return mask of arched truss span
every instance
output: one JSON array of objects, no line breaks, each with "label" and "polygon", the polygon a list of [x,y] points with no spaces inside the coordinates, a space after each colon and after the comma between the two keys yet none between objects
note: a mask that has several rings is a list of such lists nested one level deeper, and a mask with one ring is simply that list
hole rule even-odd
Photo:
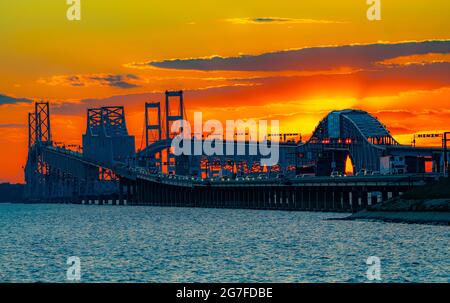
[{"label": "arched truss span", "polygon": [[377,119],[365,111],[348,109],[350,110],[331,111],[325,118],[320,121],[309,140],[303,145],[298,148],[301,155],[300,162],[303,165],[316,165],[320,158],[327,154],[333,156],[333,151],[348,151],[355,167],[357,171],[364,169],[371,170],[379,170],[379,159],[388,146],[399,144],[391,135],[385,126]]}]

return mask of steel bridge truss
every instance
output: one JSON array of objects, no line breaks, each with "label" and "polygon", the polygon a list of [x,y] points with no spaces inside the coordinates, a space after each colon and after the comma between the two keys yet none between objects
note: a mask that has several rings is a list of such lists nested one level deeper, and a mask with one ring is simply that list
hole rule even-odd
[{"label": "steel bridge truss", "polygon": [[123,106],[112,106],[110,107],[92,108],[87,110],[87,128],[90,132],[90,134],[94,136],[102,134],[109,137],[116,136],[124,136],[128,134],[125,121],[124,108]]},{"label": "steel bridge truss", "polygon": [[[36,102],[32,113],[28,113],[28,157],[25,169],[26,190],[25,197],[31,200],[46,201],[54,199],[61,201],[65,199],[72,199],[81,196],[104,194],[113,194],[119,191],[119,177],[110,169],[84,160],[81,153],[55,146],[52,141],[49,102]],[[124,117],[123,107],[110,107],[108,108],[92,109],[88,110],[88,130],[91,135],[104,135],[127,134]]]}]

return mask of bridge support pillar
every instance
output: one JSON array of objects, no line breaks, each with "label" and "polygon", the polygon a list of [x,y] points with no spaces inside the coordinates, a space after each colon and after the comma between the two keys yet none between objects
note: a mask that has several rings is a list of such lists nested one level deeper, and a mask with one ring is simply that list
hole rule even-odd
[{"label": "bridge support pillar", "polygon": [[359,211],[357,210],[361,209],[361,196],[362,194],[360,190],[356,188],[357,189],[353,188],[351,194],[352,194],[351,205],[351,211],[354,212]]},{"label": "bridge support pillar", "polygon": [[346,211],[351,211],[351,207],[350,203],[352,196],[351,197],[351,192],[347,191],[343,190],[345,191],[342,191],[343,197],[342,201],[343,203],[343,210]]},{"label": "bridge support pillar", "polygon": [[333,188],[331,198],[331,209],[335,211],[339,210],[340,208],[340,197],[339,193],[336,188]]},{"label": "bridge support pillar", "polygon": [[313,193],[311,189],[312,188],[307,188],[305,195],[306,193],[306,210],[311,211],[313,208],[312,199]]},{"label": "bridge support pillar", "polygon": [[317,210],[324,210],[325,208],[326,190],[317,190]]},{"label": "bridge support pillar", "polygon": [[362,191],[361,198],[361,209],[366,209],[368,205],[368,196],[372,195],[371,194],[371,193],[366,191]]},{"label": "bridge support pillar", "polygon": [[389,193],[385,190],[387,189],[383,189],[381,193],[382,195],[382,202],[386,201],[389,199],[388,195],[389,197]]},{"label": "bridge support pillar", "polygon": [[398,197],[400,194],[400,192],[398,188],[394,188],[392,191],[392,197]]},{"label": "bridge support pillar", "polygon": [[123,202],[125,198],[124,190],[125,184],[123,183],[125,183],[124,179],[120,178],[119,183],[119,198],[118,205],[123,205]]},{"label": "bridge support pillar", "polygon": [[377,204],[378,202],[378,194],[380,193],[376,192],[371,192],[370,195],[370,204],[373,205]]},{"label": "bridge support pillar", "polygon": [[333,209],[333,190],[331,190],[328,188],[325,192],[325,201],[324,205],[325,211],[332,211]]},{"label": "bridge support pillar", "polygon": [[297,206],[296,191],[293,189],[291,189],[290,192],[291,201],[290,208],[291,210],[295,210],[298,209]]}]

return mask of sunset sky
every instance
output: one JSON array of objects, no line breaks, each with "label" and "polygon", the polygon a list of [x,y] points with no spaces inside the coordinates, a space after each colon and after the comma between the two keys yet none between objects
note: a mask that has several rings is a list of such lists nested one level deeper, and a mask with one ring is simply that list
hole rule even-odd
[{"label": "sunset sky", "polygon": [[[188,117],[195,111],[202,111],[205,119],[279,119],[282,132],[299,132],[308,137],[320,119],[333,109],[356,108],[366,110],[380,119],[400,142],[409,144],[414,133],[450,130],[450,0],[381,0],[381,21],[368,21],[366,0],[262,1],[221,1],[153,1],[131,0],[125,1],[81,0],[81,21],[68,21],[66,17],[67,0],[1,0],[0,8],[0,182],[22,182],[27,150],[27,114],[32,108],[32,101],[37,99],[48,100],[51,104],[53,139],[70,144],[79,144],[85,128],[85,108],[109,105],[125,105],[129,132],[136,135],[137,147],[141,144],[144,102],[162,100],[164,90],[184,90]],[[440,140],[416,142],[425,145],[440,145]]]}]

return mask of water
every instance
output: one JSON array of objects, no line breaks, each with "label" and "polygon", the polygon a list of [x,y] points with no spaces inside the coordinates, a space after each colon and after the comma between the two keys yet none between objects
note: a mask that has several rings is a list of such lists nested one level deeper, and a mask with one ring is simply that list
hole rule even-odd
[{"label": "water", "polygon": [[353,221],[328,221],[323,219],[345,216],[344,214],[305,212],[147,207],[68,205],[28,205],[0,204],[0,282],[65,282],[68,256],[78,256],[81,261],[81,279],[85,282],[338,282],[366,282],[366,260],[370,255],[381,258],[381,277],[383,282],[450,282],[449,226],[442,226]]}]

